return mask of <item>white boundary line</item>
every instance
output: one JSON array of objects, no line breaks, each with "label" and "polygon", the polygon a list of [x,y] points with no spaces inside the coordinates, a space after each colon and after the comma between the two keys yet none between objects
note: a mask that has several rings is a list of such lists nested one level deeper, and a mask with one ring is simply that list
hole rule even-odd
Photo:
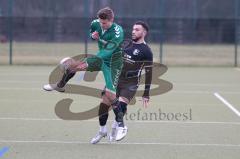
[{"label": "white boundary line", "polygon": [[231,86],[234,87],[239,86],[240,88],[240,84],[237,83],[235,84],[218,83],[182,83],[178,82],[180,83],[176,82],[174,83],[173,81],[172,83],[173,85],[182,86],[193,86],[208,87],[227,87]]},{"label": "white boundary line", "polygon": [[[215,87],[228,87],[230,86],[235,87],[239,86],[240,88],[240,84],[233,84],[219,83],[215,84],[217,83],[182,83],[174,82],[171,84],[181,86],[199,86],[204,87],[204,86],[208,87],[212,86],[211,87],[217,86]],[[0,82],[5,83],[17,83],[17,84],[21,83],[25,84],[25,83],[29,84],[34,83],[40,84],[48,82],[46,78],[45,82],[44,80],[39,81],[35,80],[37,81],[28,81],[12,80],[1,80],[0,78]],[[94,81],[94,83],[103,83],[105,82],[100,82]],[[74,81],[80,81],[75,79]],[[92,82],[88,82],[86,83],[90,83]],[[82,81],[85,82],[87,81]],[[73,84],[72,82],[71,84]],[[240,72],[240,69],[239,70]]]},{"label": "white boundary line", "polygon": [[[136,120],[132,121],[130,120],[125,121],[128,123],[154,123],[159,124],[159,123],[176,124],[219,124],[240,125],[240,122],[197,122],[185,121],[187,122],[181,121],[152,121]],[[57,118],[53,119],[55,118],[50,119],[52,118],[13,118],[7,117],[3,118],[3,116],[0,120],[13,120],[30,121],[55,121],[72,122],[98,122],[98,120],[64,120]],[[107,120],[111,122],[114,120]]]},{"label": "white boundary line", "polygon": [[240,117],[240,112],[232,105],[219,94],[220,93],[215,92],[214,95],[222,102],[229,108],[237,115]]},{"label": "white boundary line", "polygon": [[[0,99],[0,102],[10,102],[8,103],[22,102],[26,103],[30,102],[30,103],[34,102],[47,103],[52,103],[50,102],[58,103],[56,102],[60,99],[49,99],[46,101],[45,101],[38,99],[28,99],[26,102],[26,99],[19,99],[15,100],[5,99]],[[182,106],[186,107],[187,105],[188,107],[192,106],[190,107],[195,106],[193,107],[197,106],[195,107],[204,106],[220,106],[217,104],[211,104],[205,103],[201,104],[191,103],[172,103],[168,102],[170,103],[159,103],[159,107],[164,106]],[[78,102],[81,100],[76,100],[76,102]],[[139,97],[138,97],[136,98],[141,98]],[[53,106],[55,106],[54,104]]]},{"label": "white boundary line", "polygon": [[[145,142],[122,142],[118,143],[114,142],[115,143],[106,142],[102,142],[99,144],[108,144],[125,145],[156,145],[173,146],[201,146],[218,147],[240,147],[240,144],[213,144],[189,143],[169,143]],[[0,143],[37,143],[42,144],[40,143],[51,144],[87,144],[92,145],[88,142],[84,142],[78,141],[80,142],[74,141],[66,141],[48,140],[41,140],[43,141],[37,140],[0,140]]]},{"label": "white boundary line", "polygon": [[[26,101],[26,99],[18,99],[14,100],[6,99],[0,99],[0,102],[7,102],[11,103],[14,102],[12,103],[17,102],[25,102],[25,103],[32,102],[38,102],[49,103],[53,102],[58,103],[56,102],[60,99],[49,99],[46,101],[45,101],[38,99],[29,99]],[[220,106],[217,104],[213,104],[203,103],[203,104],[189,103],[185,104],[187,103],[159,103],[159,106],[185,106],[183,107],[190,106],[198,106],[196,107],[201,106]],[[78,100],[76,100],[76,102],[80,101],[80,99]]]},{"label": "white boundary line", "polygon": [[[13,90],[18,91],[27,90],[36,91],[34,90],[39,91],[43,91],[41,87],[37,88],[39,87],[32,88],[16,87],[0,87],[0,90],[6,90],[10,91]],[[186,94],[212,94],[212,92],[210,91],[176,91],[172,90],[168,93],[174,93],[179,94],[177,93]],[[240,91],[222,91],[223,93],[230,94],[240,94]],[[95,88],[94,86],[93,88]]]}]

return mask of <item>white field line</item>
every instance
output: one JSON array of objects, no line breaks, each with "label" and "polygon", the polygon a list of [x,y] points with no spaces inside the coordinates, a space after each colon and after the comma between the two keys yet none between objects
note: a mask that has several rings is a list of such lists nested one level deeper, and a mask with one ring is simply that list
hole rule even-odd
[{"label": "white field line", "polygon": [[[215,87],[227,87],[231,86],[234,87],[239,86],[240,88],[240,84],[236,83],[237,84],[233,84],[219,83],[215,84],[217,83],[181,83],[173,82],[173,85],[184,86],[200,86],[213,87],[217,86]],[[20,83],[21,85],[21,83],[25,84],[32,83],[37,83],[42,84],[40,83],[45,83],[47,82],[47,78],[44,82],[43,80],[41,81],[36,81],[38,80],[34,81],[28,81],[12,80],[1,80],[0,78],[0,82],[3,83],[18,83],[16,84]],[[104,83],[104,81],[100,82],[96,81],[90,82],[83,81],[83,82],[90,83]],[[82,82],[82,80],[75,79],[74,81],[77,81]]]},{"label": "white field line", "polygon": [[[117,143],[101,142],[101,144],[106,144],[131,145],[155,145],[172,146],[187,146],[206,147],[204,146],[213,147],[240,147],[240,144],[220,144],[196,143],[170,143],[152,142],[123,142]],[[90,144],[89,142],[73,141],[69,141],[51,140],[1,140],[0,138],[0,143],[19,143],[26,144],[30,143],[45,144]]]},{"label": "white field line", "polygon": [[[22,102],[26,103],[24,104],[37,102],[42,103],[52,103],[52,102],[56,103],[60,100],[58,99],[49,99],[45,100],[41,99],[31,99],[25,100],[27,99],[20,99],[22,98],[18,99],[12,100],[10,98],[8,99],[0,99],[0,102],[13,103],[17,103],[15,102],[19,103]],[[216,104],[202,103],[198,104],[200,103],[181,103],[175,102],[177,103],[171,102],[166,103],[162,102],[159,102],[158,105],[153,105],[155,104],[152,105],[156,107],[157,109],[158,107],[163,106],[179,106],[177,107],[181,106],[188,107],[192,106],[196,107],[203,106],[216,106],[216,107],[220,105]],[[79,101],[84,102],[80,99],[78,99],[74,98],[74,101],[78,103]],[[143,101],[139,99],[139,100],[136,101]],[[140,98],[142,97],[138,97],[136,98]],[[55,106],[54,104],[53,106]],[[159,106],[157,107],[155,106]]]},{"label": "white field line", "polygon": [[240,112],[232,105],[218,93],[216,92],[213,94],[223,103],[237,115],[240,117]]},{"label": "white field line", "polygon": [[[33,88],[35,87],[30,88],[18,87],[0,87],[0,90],[11,91],[11,90],[20,91],[24,90],[37,91],[35,90],[39,91],[43,91],[43,90],[40,86],[39,88],[37,87]],[[211,94],[214,92],[210,91],[178,91],[170,90],[169,94],[170,93],[183,94]],[[227,94],[240,94],[240,91],[220,91]],[[95,88],[94,86],[93,88]]]},{"label": "white field line", "polygon": [[[185,121],[187,122],[179,121],[162,121],[150,120],[146,121],[142,120],[135,120],[133,121],[129,120],[125,122],[128,123],[153,123],[160,124],[158,123],[175,124],[215,124],[232,125],[240,125],[240,122],[203,122]],[[0,120],[10,120],[33,121],[59,121],[76,122],[98,122],[98,120],[69,120],[64,120],[57,118],[21,118],[5,117],[1,117]],[[114,120],[107,120],[111,122]]]}]

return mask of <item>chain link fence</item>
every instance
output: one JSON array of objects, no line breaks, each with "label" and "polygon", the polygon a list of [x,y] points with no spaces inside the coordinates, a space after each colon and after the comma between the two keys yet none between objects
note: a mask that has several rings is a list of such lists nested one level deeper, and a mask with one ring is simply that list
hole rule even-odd
[{"label": "chain link fence", "polygon": [[87,53],[91,54],[95,54],[97,50],[97,45],[89,39],[88,34],[89,26],[91,22],[96,16],[97,11],[102,7],[109,6],[115,11],[115,21],[123,27],[127,38],[131,38],[131,29],[135,21],[140,20],[146,21],[150,27],[150,31],[147,40],[154,54],[154,60],[168,65],[215,66],[238,66],[239,60],[238,51],[240,32],[240,24],[239,20],[240,14],[240,0],[173,0],[151,0],[147,1],[143,0],[100,0],[102,1],[89,0],[0,0],[0,64],[55,64],[63,57]]}]

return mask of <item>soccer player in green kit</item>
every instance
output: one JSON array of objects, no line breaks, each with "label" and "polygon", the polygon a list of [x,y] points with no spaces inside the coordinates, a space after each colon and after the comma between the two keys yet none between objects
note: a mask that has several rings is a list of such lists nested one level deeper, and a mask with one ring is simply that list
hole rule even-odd
[{"label": "soccer player in green kit", "polygon": [[[108,110],[116,98],[116,88],[118,83],[118,79],[121,73],[122,65],[123,61],[122,60],[122,51],[120,45],[123,41],[124,35],[122,27],[117,24],[113,22],[114,18],[114,14],[112,10],[108,6],[98,11],[97,15],[98,19],[93,20],[91,24],[90,31],[90,35],[93,40],[97,40],[98,42],[99,51],[96,56],[86,58],[84,61],[78,61],[72,60],[68,65],[62,78],[58,83],[54,84],[48,84],[43,86],[43,90],[50,91],[55,90],[61,92],[65,91],[64,87],[69,80],[74,76],[77,71],[102,71],[104,76],[106,86],[105,87],[105,92],[102,96],[102,102],[101,100],[98,116],[99,114],[99,119],[100,129],[96,136],[91,140],[92,144],[98,143],[102,138],[107,136],[106,120],[101,118],[107,118],[108,116],[102,114]],[[115,44],[114,47],[106,47],[110,41],[113,44]]]}]

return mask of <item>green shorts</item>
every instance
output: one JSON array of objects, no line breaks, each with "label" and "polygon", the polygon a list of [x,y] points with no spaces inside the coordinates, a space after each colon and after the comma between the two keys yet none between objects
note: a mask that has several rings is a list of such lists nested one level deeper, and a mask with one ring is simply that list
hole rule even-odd
[{"label": "green shorts", "polygon": [[100,58],[96,56],[90,57],[86,59],[86,61],[88,64],[87,72],[88,71],[102,71],[104,76],[106,87],[109,90],[115,93],[116,93],[116,89],[118,82],[119,77],[121,73],[123,63],[122,54],[121,52],[117,52],[119,53],[114,53],[113,55],[109,61],[105,61]]}]

